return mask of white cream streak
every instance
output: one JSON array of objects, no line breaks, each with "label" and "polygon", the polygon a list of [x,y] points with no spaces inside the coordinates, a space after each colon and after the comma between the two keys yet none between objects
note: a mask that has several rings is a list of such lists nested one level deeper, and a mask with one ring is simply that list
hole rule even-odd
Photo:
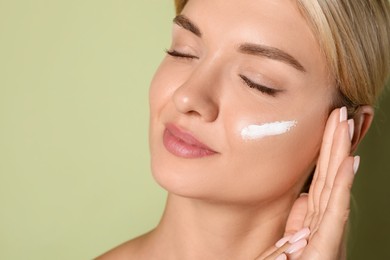
[{"label": "white cream streak", "polygon": [[246,127],[242,129],[241,134],[242,138],[246,140],[250,140],[262,138],[268,136],[279,135],[287,132],[297,125],[297,121],[276,121],[278,122],[264,123],[266,124],[256,125],[249,125]]}]

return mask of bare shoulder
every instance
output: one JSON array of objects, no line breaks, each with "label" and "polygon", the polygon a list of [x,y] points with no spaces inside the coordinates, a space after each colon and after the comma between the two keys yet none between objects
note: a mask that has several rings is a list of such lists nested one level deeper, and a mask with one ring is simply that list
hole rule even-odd
[{"label": "bare shoulder", "polygon": [[128,241],[114,248],[100,256],[99,256],[94,260],[123,260],[142,259],[146,259],[145,250],[146,245],[149,235],[149,233],[143,235]]}]

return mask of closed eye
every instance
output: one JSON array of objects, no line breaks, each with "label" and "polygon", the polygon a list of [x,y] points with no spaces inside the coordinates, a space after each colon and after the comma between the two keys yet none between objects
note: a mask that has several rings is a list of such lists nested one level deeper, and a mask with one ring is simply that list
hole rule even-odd
[{"label": "closed eye", "polygon": [[263,93],[275,97],[277,93],[283,91],[281,90],[270,88],[266,86],[259,84],[256,83],[252,81],[247,77],[243,75],[239,74],[240,78],[245,82],[245,84],[251,88],[255,89]]},{"label": "closed eye", "polygon": [[199,57],[189,54],[176,51],[177,50],[166,50],[166,53],[171,56],[176,58],[193,59],[199,59]]}]

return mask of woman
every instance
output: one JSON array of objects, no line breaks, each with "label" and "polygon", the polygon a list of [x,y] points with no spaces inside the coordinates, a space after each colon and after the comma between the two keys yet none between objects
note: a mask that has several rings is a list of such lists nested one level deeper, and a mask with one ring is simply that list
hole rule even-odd
[{"label": "woman", "polygon": [[120,246],[98,258],[103,259],[345,259],[344,235],[349,211],[350,190],[359,165],[359,157],[351,155],[368,130],[374,114],[372,106],[389,77],[390,8],[388,0],[311,1],[221,0],[204,1],[198,0],[180,1],[176,2],[177,12],[173,27],[172,45],[152,81],[150,92],[150,143],[153,177],[169,194],[165,212],[159,225],[152,231]]}]

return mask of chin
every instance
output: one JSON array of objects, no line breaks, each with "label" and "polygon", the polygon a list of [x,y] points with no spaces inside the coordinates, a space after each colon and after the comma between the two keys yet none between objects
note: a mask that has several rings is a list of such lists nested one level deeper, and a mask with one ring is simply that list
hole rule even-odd
[{"label": "chin", "polygon": [[199,199],[207,199],[207,197],[211,195],[208,191],[207,183],[201,180],[201,176],[198,175],[191,171],[181,170],[176,166],[175,169],[170,169],[165,167],[164,163],[156,163],[152,158],[152,173],[153,177],[158,184],[169,193],[184,197],[194,198]]}]

